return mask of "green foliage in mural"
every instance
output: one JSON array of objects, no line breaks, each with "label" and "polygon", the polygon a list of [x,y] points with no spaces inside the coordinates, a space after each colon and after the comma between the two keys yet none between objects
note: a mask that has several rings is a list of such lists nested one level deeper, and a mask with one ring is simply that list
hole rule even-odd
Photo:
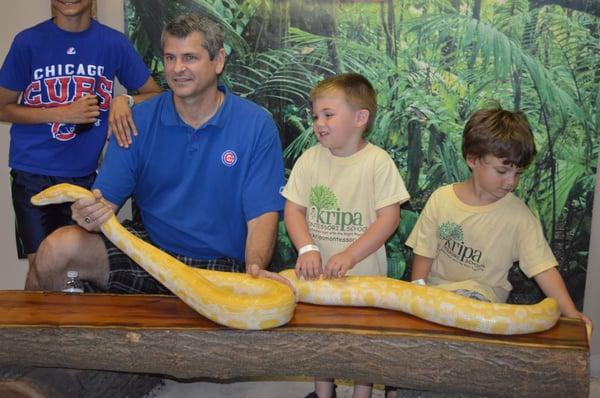
[{"label": "green foliage in mural", "polygon": [[[403,209],[400,228],[386,245],[390,261],[409,270],[410,252],[403,244],[419,212],[432,191],[442,185],[466,179],[470,173],[462,157],[460,145],[462,129],[470,114],[479,108],[499,105],[506,109],[524,111],[533,127],[538,153],[534,162],[526,171],[516,192],[540,219],[566,280],[580,280],[586,269],[600,127],[600,13],[592,2],[552,1],[553,5],[537,0],[390,0],[379,2],[333,2],[290,0],[183,0],[179,1],[147,0],[127,0],[126,17],[129,36],[159,79],[162,71],[160,48],[160,30],[166,20],[185,10],[201,11],[222,25],[226,33],[228,64],[221,80],[235,92],[260,104],[272,114],[280,129],[288,171],[301,153],[316,142],[312,130],[308,94],[311,87],[326,75],[353,70],[364,75],[372,82],[378,93],[378,114],[369,140],[388,151],[398,166],[411,195],[410,209]],[[283,230],[279,237],[280,257],[291,261],[292,246]],[[577,300],[581,299],[584,290],[579,286],[569,286]]]}]

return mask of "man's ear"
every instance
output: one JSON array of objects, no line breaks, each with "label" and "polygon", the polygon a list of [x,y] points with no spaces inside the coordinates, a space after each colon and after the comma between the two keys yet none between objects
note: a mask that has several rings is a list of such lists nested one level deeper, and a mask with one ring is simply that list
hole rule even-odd
[{"label": "man's ear", "polygon": [[216,71],[217,75],[219,75],[223,72],[225,64],[226,59],[226,55],[225,51],[222,47],[217,53],[214,58],[215,61],[217,61],[216,67]]},{"label": "man's ear", "polygon": [[365,109],[361,109],[357,111],[356,112],[355,117],[355,121],[357,125],[357,127],[362,127],[366,126],[369,120],[370,113],[369,110]]}]

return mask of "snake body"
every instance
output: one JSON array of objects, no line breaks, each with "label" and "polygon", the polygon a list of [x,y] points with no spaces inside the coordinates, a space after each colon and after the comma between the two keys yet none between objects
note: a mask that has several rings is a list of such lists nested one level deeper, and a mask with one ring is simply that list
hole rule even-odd
[{"label": "snake body", "polygon": [[[556,299],[548,298],[534,305],[517,305],[482,302],[434,287],[417,285],[385,277],[371,276],[349,276],[338,279],[308,281],[297,278],[293,270],[282,271],[280,275],[286,278],[293,286],[296,294],[285,284],[266,278],[254,278],[248,275],[205,270],[189,267],[166,253],[129,233],[114,215],[100,227],[102,232],[118,247],[155,278],[197,312],[220,324],[236,329],[267,329],[286,324],[293,315],[296,299],[301,302],[324,305],[362,306],[390,309],[404,312],[435,323],[483,333],[511,335],[537,332],[549,329],[559,320],[560,312]],[[68,184],[61,184],[50,187],[31,198],[32,204],[39,205],[68,202],[93,195],[87,189]]]},{"label": "snake body", "polygon": [[[120,224],[116,216],[112,215],[100,228],[106,237],[162,284],[197,312],[219,324],[238,329],[266,329],[283,325],[292,318],[295,307],[295,299],[292,290],[284,284],[265,278],[253,278],[249,275],[205,270],[188,267],[173,257],[132,234]],[[91,192],[83,188],[68,184],[59,184],[48,188],[32,197],[31,202],[35,205],[42,205],[75,201],[80,198],[93,196]],[[210,280],[205,276],[209,274]]]}]

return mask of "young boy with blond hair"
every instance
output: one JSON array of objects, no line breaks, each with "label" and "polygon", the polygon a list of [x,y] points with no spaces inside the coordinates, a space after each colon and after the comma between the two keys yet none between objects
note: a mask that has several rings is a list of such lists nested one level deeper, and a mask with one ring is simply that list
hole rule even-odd
[{"label": "young boy with blond hair", "polygon": [[[309,149],[298,159],[282,194],[287,199],[285,207],[285,224],[289,235],[299,254],[295,268],[297,275],[306,279],[337,278],[347,275],[387,275],[387,263],[384,243],[398,227],[400,218],[400,204],[408,200],[409,196],[395,163],[384,150],[368,142],[364,136],[372,127],[375,119],[377,104],[375,91],[367,79],[358,74],[346,73],[325,79],[315,86],[310,94],[312,106],[313,129],[319,143]],[[324,398],[335,397],[335,387],[332,379],[317,379],[315,383],[315,391],[309,394],[306,398]],[[371,397],[372,384],[355,381],[354,397]]]}]

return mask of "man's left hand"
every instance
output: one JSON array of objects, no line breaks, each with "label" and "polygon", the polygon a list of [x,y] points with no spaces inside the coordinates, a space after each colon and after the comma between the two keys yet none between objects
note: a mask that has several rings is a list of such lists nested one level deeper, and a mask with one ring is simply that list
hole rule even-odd
[{"label": "man's left hand", "polygon": [[250,264],[246,266],[246,273],[250,275],[254,278],[262,277],[274,280],[287,285],[295,292],[294,288],[290,281],[277,273],[266,270],[262,268],[257,264]]}]

